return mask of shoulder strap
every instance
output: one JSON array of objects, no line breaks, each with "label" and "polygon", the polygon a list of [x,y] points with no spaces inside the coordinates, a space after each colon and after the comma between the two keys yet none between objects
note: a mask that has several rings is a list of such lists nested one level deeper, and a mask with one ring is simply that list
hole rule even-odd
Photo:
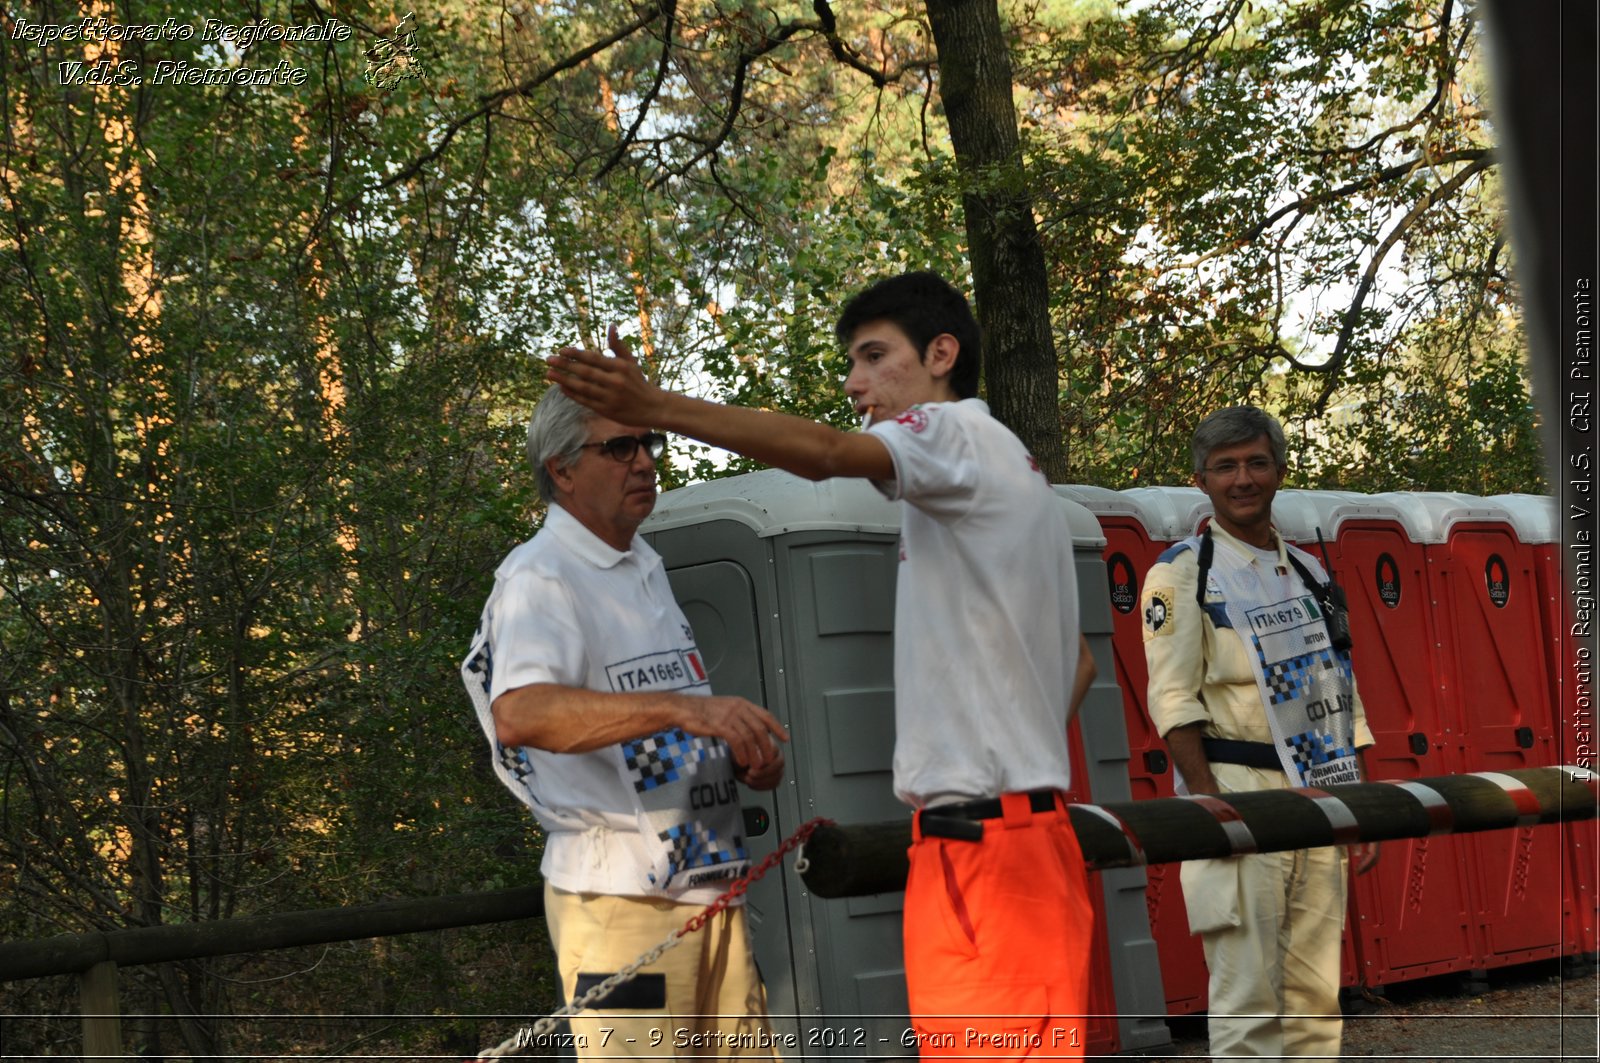
[{"label": "shoulder strap", "polygon": [[1214,546],[1209,523],[1202,533],[1200,547],[1198,551],[1198,568],[1196,594],[1197,605],[1203,610],[1205,605],[1205,591],[1209,569],[1212,565]]},{"label": "shoulder strap", "polygon": [[[1201,543],[1198,553],[1198,568],[1196,598],[1197,603],[1203,610],[1207,576],[1213,560],[1214,546],[1209,523],[1201,534]],[[1301,579],[1320,604],[1325,602],[1329,592],[1329,585],[1318,582],[1304,565],[1285,544],[1284,554]]]},{"label": "shoulder strap", "polygon": [[1325,604],[1329,591],[1329,585],[1318,582],[1304,565],[1286,545],[1285,555],[1291,565],[1317,601]]},{"label": "shoulder strap", "polygon": [[1323,610],[1325,621],[1334,649],[1348,653],[1352,649],[1353,641],[1349,618],[1348,601],[1345,591],[1334,580],[1330,572],[1327,583],[1319,584],[1300,560],[1286,547],[1286,555],[1299,576]]}]

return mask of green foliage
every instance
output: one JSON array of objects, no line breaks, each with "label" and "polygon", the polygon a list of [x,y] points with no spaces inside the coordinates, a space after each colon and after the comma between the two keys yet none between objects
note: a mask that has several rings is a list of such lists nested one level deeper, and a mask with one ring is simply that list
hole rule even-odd
[{"label": "green foliage", "polygon": [[[1311,475],[1350,474],[1353,455],[1395,437],[1397,407],[1365,395],[1378,378],[1407,393],[1440,392],[1429,367],[1468,365],[1480,332],[1495,329],[1508,378],[1472,416],[1515,433],[1525,417],[1527,391],[1516,366],[1521,334],[1505,323],[1514,305],[1503,239],[1472,13],[1453,4],[1397,0],[1380,4],[1339,2],[1263,6],[1156,3],[1025,36],[1019,76],[1032,90],[1028,146],[1055,281],[1055,316],[1064,329],[1062,407],[1079,478],[1111,486],[1183,480],[1187,462],[1183,441],[1206,410],[1239,401],[1268,402],[1306,439]],[[1517,478],[1485,478],[1499,490],[1532,490],[1518,468]]]},{"label": "green foliage", "polygon": [[[522,417],[536,389],[521,351],[549,321],[536,304],[487,313],[518,294],[498,269],[508,254],[534,264],[549,253],[499,222],[520,201],[485,181],[487,165],[511,167],[507,153],[435,167],[421,180],[374,191],[373,180],[422,144],[437,113],[414,82],[386,95],[363,90],[361,42],[257,46],[308,70],[304,88],[62,86],[54,64],[82,45],[43,47],[6,35],[0,309],[5,325],[0,362],[0,648],[0,932],[8,939],[368,902],[383,894],[452,892],[533,879],[537,856],[527,821],[488,775],[483,740],[455,676],[497,557],[527,530],[532,485],[504,474],[519,461],[508,421]],[[129,972],[124,1010],[222,1015],[251,1005],[248,984],[229,981],[247,959]],[[161,41],[141,53],[143,70],[172,55],[208,65],[196,42]],[[151,4],[139,17],[199,27],[214,10]],[[184,1037],[188,1051],[221,1050],[231,1032],[205,1019]],[[465,63],[450,78],[465,89],[477,74]],[[301,16],[286,7],[263,16],[292,24]],[[46,987],[14,986],[19,1004]]]},{"label": "green foliage", "polygon": [[1333,413],[1327,438],[1306,441],[1301,463],[1313,471],[1314,486],[1356,491],[1455,491],[1477,495],[1537,491],[1544,480],[1536,411],[1528,395],[1517,333],[1479,352],[1470,365],[1454,369],[1433,364],[1375,370],[1350,383],[1347,393],[1358,397]]}]

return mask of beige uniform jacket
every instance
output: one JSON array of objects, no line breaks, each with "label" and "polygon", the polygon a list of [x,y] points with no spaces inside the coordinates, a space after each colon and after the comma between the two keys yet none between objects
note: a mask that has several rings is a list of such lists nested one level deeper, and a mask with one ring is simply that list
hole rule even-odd
[{"label": "beige uniform jacket", "polygon": [[[1174,728],[1199,722],[1206,737],[1270,743],[1274,741],[1244,640],[1230,627],[1218,628],[1211,617],[1197,605],[1198,555],[1193,548],[1152,566],[1146,580],[1141,606],[1148,673],[1148,712],[1162,737]],[[1354,694],[1354,732],[1357,748],[1374,744],[1358,689]],[[1233,549],[1248,558],[1255,553],[1213,522],[1214,550]],[[1218,781],[1226,789],[1260,789],[1260,785],[1227,785],[1228,779],[1219,774]],[[1279,565],[1288,567],[1281,537],[1278,541]],[[1257,770],[1243,769],[1251,775],[1263,774]]]}]

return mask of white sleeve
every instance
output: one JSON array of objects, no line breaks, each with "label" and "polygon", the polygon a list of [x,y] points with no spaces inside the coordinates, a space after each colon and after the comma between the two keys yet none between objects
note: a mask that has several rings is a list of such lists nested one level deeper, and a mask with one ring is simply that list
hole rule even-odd
[{"label": "white sleeve", "polygon": [[980,470],[970,436],[957,413],[944,403],[913,407],[893,420],[872,425],[869,430],[886,445],[896,470],[893,482],[877,482],[878,489],[892,500],[903,500],[923,510],[941,516],[961,516],[970,508],[980,481]]},{"label": "white sleeve", "polygon": [[585,686],[588,671],[582,631],[569,589],[552,577],[524,569],[505,577],[490,607],[488,640],[492,651],[491,702],[503,692],[536,683],[551,683],[576,687]]}]

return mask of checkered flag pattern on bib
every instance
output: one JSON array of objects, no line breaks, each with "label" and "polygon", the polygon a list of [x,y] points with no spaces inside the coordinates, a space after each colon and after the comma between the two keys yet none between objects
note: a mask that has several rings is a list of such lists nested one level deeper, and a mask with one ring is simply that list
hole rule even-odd
[{"label": "checkered flag pattern on bib", "polygon": [[634,786],[641,793],[678,780],[686,766],[729,755],[726,745],[718,740],[689,736],[681,730],[674,729],[623,743],[624,762],[635,777]]},{"label": "checkered flag pattern on bib", "polygon": [[1263,662],[1264,679],[1270,694],[1271,704],[1276,705],[1294,699],[1302,694],[1319,664],[1322,670],[1338,671],[1341,663],[1328,651],[1323,650],[1272,663]]},{"label": "checkered flag pattern on bib", "polygon": [[523,782],[534,773],[533,765],[524,748],[519,746],[511,747],[496,743],[502,767],[518,782]]},{"label": "checkered flag pattern on bib", "polygon": [[1334,738],[1328,735],[1320,735],[1313,732],[1307,732],[1290,736],[1285,742],[1292,748],[1292,759],[1303,781],[1310,769],[1329,763],[1342,757],[1354,755],[1355,750],[1333,746]]},{"label": "checkered flag pattern on bib", "polygon": [[492,663],[492,652],[487,640],[483,639],[481,629],[472,636],[474,650],[465,665],[465,671],[470,675],[486,697],[491,689]]},{"label": "checkered flag pattern on bib", "polygon": [[737,836],[731,839],[731,848],[724,848],[715,831],[697,821],[691,821],[660,832],[659,836],[670,848],[670,860],[669,880],[682,871],[698,867],[711,866],[745,859],[743,839]]}]

